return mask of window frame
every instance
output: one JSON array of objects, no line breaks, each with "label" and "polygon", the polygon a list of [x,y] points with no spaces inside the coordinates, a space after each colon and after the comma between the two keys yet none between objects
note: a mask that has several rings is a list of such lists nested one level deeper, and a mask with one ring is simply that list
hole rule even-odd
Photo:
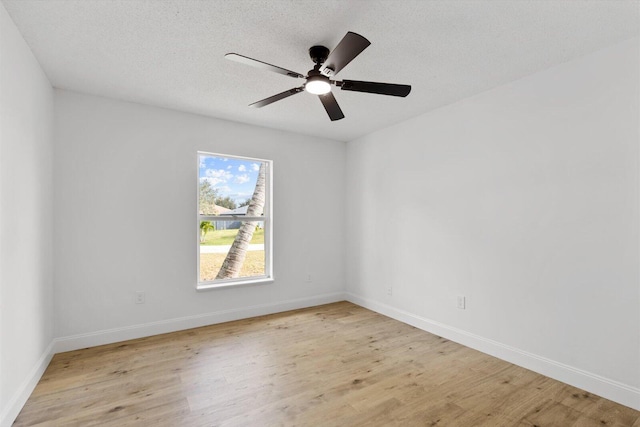
[{"label": "window frame", "polygon": [[[196,271],[197,275],[196,286],[197,291],[223,288],[235,286],[268,283],[274,282],[273,267],[273,217],[272,206],[273,184],[273,160],[203,151],[198,151],[196,157],[196,258],[197,262]],[[263,223],[264,235],[265,269],[265,274],[260,276],[253,276],[228,279],[216,279],[209,281],[200,281],[200,225],[201,221],[257,221]],[[254,217],[249,217],[242,215],[200,215],[200,196],[199,192],[200,180],[200,158],[203,155],[265,163],[265,203],[262,216]]]}]

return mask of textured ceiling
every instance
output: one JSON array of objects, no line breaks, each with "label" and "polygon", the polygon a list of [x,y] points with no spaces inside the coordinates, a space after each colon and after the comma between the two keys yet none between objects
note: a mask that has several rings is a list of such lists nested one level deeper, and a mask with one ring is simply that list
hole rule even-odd
[{"label": "textured ceiling", "polygon": [[[186,0],[150,1],[134,0],[2,0],[6,8],[55,87],[191,112],[215,117],[346,141],[618,42],[638,35],[639,7],[638,1],[490,1],[328,0],[320,1],[266,0],[204,1]],[[309,47],[321,43],[332,49],[349,30],[369,38],[371,45],[336,77],[340,78],[410,84],[414,87],[407,99],[353,92],[333,90],[346,118],[331,123],[318,99],[304,92],[260,109],[248,108],[247,104],[300,85],[302,81],[223,59],[225,53],[235,52],[305,74],[313,65],[307,53]]]}]

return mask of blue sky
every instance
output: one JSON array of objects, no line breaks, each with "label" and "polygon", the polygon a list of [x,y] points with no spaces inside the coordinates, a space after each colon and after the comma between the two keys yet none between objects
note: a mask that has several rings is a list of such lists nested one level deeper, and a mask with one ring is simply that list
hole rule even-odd
[{"label": "blue sky", "polygon": [[200,182],[208,180],[214,188],[218,189],[218,195],[222,197],[228,196],[237,202],[241,202],[252,197],[256,184],[260,164],[258,161],[246,160],[211,155],[199,154],[199,178]]}]

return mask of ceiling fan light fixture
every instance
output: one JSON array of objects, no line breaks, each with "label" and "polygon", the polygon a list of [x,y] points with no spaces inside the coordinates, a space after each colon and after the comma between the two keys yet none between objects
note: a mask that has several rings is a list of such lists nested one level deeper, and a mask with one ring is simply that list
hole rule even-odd
[{"label": "ceiling fan light fixture", "polygon": [[323,95],[329,93],[331,89],[328,77],[317,75],[308,77],[305,87],[306,91],[312,94],[319,95]]}]

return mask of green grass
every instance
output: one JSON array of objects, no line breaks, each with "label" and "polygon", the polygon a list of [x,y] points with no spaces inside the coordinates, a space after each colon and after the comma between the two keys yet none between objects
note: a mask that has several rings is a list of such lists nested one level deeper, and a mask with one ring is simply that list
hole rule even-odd
[{"label": "green grass", "polygon": [[[230,229],[226,230],[217,230],[208,232],[205,238],[205,241],[200,245],[231,245],[233,242],[238,231],[237,229]],[[250,243],[253,244],[264,244],[264,229],[260,228],[255,230],[253,237]]]}]

